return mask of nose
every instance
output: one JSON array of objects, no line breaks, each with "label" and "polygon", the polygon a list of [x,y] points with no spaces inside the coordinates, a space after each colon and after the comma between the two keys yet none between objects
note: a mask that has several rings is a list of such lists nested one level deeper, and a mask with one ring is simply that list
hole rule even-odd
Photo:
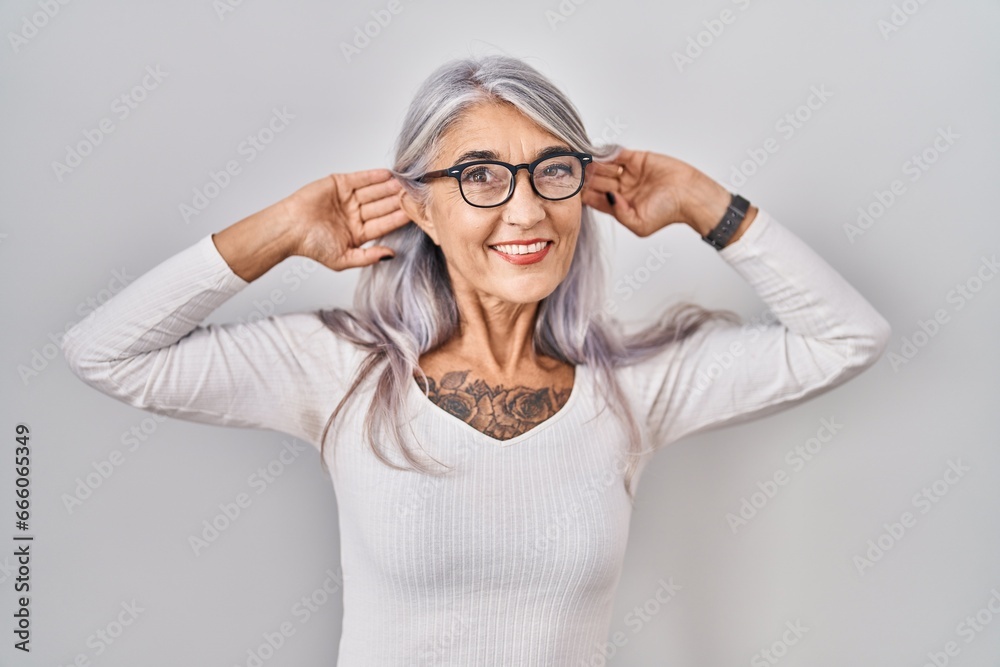
[{"label": "nose", "polygon": [[526,169],[520,169],[515,176],[514,191],[510,199],[502,206],[503,210],[502,220],[509,223],[531,226],[544,219],[545,215],[544,200],[535,193],[530,181],[530,175]]}]

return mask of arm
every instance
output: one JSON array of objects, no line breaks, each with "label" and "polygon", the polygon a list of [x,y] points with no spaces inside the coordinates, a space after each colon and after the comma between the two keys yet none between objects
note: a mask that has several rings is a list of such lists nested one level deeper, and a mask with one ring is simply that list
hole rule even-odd
[{"label": "arm", "polygon": [[[763,327],[717,322],[632,368],[634,386],[639,387],[639,400],[660,446],[701,431],[744,422],[774,413],[840,386],[878,361],[888,343],[891,330],[888,322],[826,261],[766,211],[758,209],[751,221],[750,210],[737,238],[718,253],[738,273],[748,281],[779,322]],[[689,213],[686,220],[700,234],[705,234],[721,218],[730,196],[719,184],[705,182],[694,191],[705,194],[692,203],[692,209],[703,213]]]},{"label": "arm", "polygon": [[[711,428],[739,423],[771,414],[839,386],[875,363],[883,353],[891,332],[888,322],[848,282],[807,245],[765,211],[751,206],[744,220],[719,256],[748,281],[779,321],[761,329],[717,320],[623,371],[623,379],[654,436],[654,446],[661,446],[690,434]],[[622,149],[612,164],[591,164],[583,202],[611,215],[638,236],[647,236],[670,224],[683,221],[703,237],[719,223],[730,201],[730,193],[721,185],[687,163],[658,153]]]},{"label": "arm", "polygon": [[[234,272],[213,242],[213,234],[207,236],[148,271],[67,332],[62,349],[72,371],[90,386],[129,405],[163,415],[209,424],[272,429],[316,444],[327,416],[315,400],[324,381],[315,372],[324,343],[334,351],[336,368],[348,368],[347,342],[339,342],[313,312],[269,317],[255,322],[200,326],[203,320],[232,296],[250,284]],[[336,394],[339,385],[325,388],[328,396]]]},{"label": "arm", "polygon": [[[748,281],[779,321],[763,327],[716,322],[628,369],[657,446],[662,446],[691,434],[713,428],[745,422],[774,413],[839,386],[875,363],[882,355],[890,337],[890,324],[837,271],[765,210],[758,209],[751,221],[751,209],[737,239],[718,252],[720,257]],[[687,215],[688,222],[700,234],[705,234],[722,216],[730,197],[723,187],[706,183],[701,191],[707,194],[691,207],[704,213]]]},{"label": "arm", "polygon": [[229,298],[292,254],[309,257],[336,271],[372,264],[389,249],[383,246],[360,246],[408,222],[395,203],[399,187],[386,169],[330,175],[309,184],[279,202],[215,234],[211,234],[147,272],[69,330],[63,340],[63,352],[73,372],[92,387],[138,408],[183,419],[222,425],[266,428],[294,435],[315,445],[329,414],[339,401],[360,350],[328,329],[314,312],[272,316],[256,322],[201,326],[203,320]]}]

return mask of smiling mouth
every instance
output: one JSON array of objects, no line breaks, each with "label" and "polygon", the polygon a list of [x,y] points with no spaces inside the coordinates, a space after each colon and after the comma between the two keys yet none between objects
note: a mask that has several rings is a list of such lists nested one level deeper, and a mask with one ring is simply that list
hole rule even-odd
[{"label": "smiling mouth", "polygon": [[554,242],[552,241],[538,241],[538,242],[527,244],[500,244],[488,247],[499,257],[510,264],[517,265],[530,265],[538,263],[544,260]]},{"label": "smiling mouth", "polygon": [[537,253],[551,245],[553,241],[546,241],[544,242],[538,242],[530,244],[502,244],[489,246],[490,248],[508,255],[516,256],[523,255],[529,255]]}]

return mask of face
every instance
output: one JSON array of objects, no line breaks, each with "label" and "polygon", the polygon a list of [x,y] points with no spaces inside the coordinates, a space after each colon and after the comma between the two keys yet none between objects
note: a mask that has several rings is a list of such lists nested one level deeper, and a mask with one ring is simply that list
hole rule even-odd
[{"label": "face", "polygon": [[[463,199],[457,179],[450,177],[429,180],[430,194],[426,206],[421,208],[404,198],[404,206],[412,219],[441,247],[455,290],[475,293],[480,299],[522,304],[537,302],[552,293],[569,271],[580,227],[582,208],[580,193],[560,201],[544,200],[531,187],[527,170],[517,172],[514,194],[505,204],[490,208],[476,208]],[[429,170],[435,170],[478,159],[494,159],[512,164],[531,163],[550,149],[574,150],[568,144],[542,129],[513,107],[491,103],[483,103],[472,108],[446,132]],[[525,242],[545,244],[540,260],[527,262],[536,255],[510,257],[495,246],[515,245],[519,249],[533,249]]]}]

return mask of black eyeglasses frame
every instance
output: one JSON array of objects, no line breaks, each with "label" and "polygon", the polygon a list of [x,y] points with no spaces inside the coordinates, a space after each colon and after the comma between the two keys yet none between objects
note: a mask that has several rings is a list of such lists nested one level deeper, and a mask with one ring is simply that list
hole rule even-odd
[{"label": "black eyeglasses frame", "polygon": [[[503,205],[509,201],[512,196],[516,186],[517,174],[521,169],[526,169],[529,174],[529,183],[536,195],[547,201],[561,201],[572,197],[579,193],[583,186],[586,174],[586,168],[593,160],[592,154],[574,151],[562,151],[545,155],[530,163],[523,163],[515,165],[496,160],[476,160],[459,164],[448,168],[427,172],[418,178],[417,182],[427,182],[427,180],[444,177],[453,177],[458,181],[460,193],[468,205],[479,208],[491,208]],[[495,204],[485,205],[472,203],[466,197],[461,182],[461,174],[466,168],[480,164],[493,164],[503,166],[511,172],[511,177],[509,191],[502,201]],[[534,183],[534,170],[539,164],[553,158],[571,156],[579,158],[583,168],[579,186],[570,194],[563,197],[555,198],[546,197],[539,192]]]}]

